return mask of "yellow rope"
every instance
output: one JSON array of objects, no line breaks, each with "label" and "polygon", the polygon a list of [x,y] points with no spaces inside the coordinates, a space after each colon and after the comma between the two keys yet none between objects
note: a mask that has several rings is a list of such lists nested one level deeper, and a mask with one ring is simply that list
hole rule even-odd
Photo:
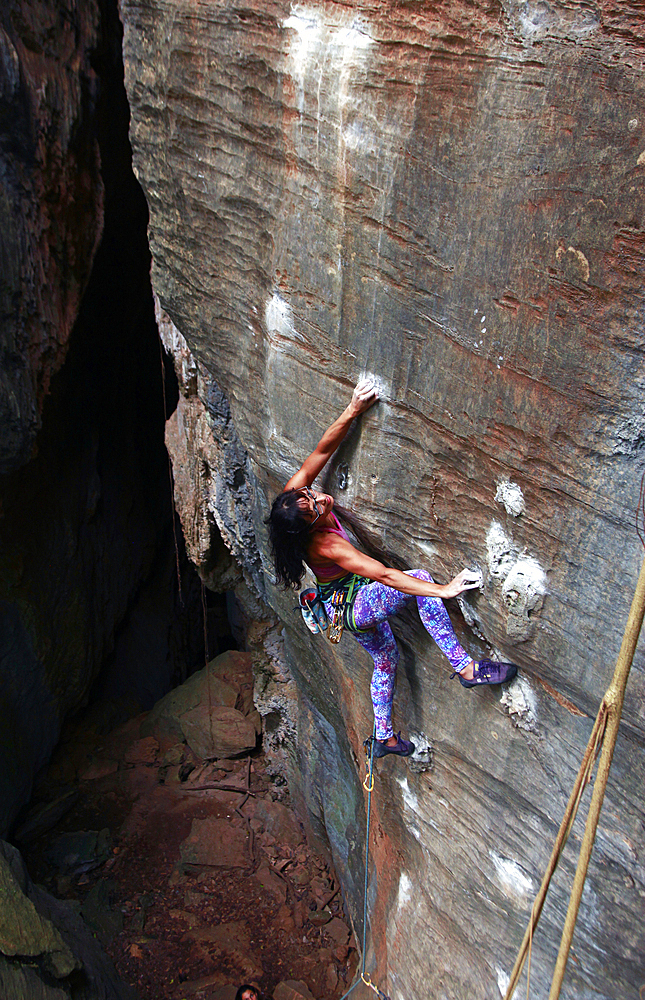
[{"label": "yellow rope", "polygon": [[572,827],[584,789],[589,781],[595,761],[602,748],[602,753],[572,889],[550,993],[549,1000],[555,1000],[559,997],[582,893],[605,791],[622,713],[624,694],[636,646],[645,614],[645,560],[641,568],[612,681],[603,698],[592,731],[554,846],[540,889],[533,904],[530,920],[513,968],[504,1000],[510,1000],[517,985],[542,909],[551,880]]}]

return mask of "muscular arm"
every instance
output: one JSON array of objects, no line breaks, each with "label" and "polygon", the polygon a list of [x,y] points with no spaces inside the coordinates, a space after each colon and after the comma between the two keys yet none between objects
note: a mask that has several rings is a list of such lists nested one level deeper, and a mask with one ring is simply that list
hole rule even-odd
[{"label": "muscular arm", "polygon": [[454,597],[465,591],[479,586],[479,581],[471,570],[464,570],[449,583],[445,585],[426,582],[389,567],[357,550],[350,542],[338,535],[330,533],[314,532],[309,551],[312,556],[330,560],[347,570],[393,588],[405,594],[444,598]]},{"label": "muscular arm", "polygon": [[344,439],[354,418],[367,409],[379,398],[373,382],[369,379],[363,379],[356,386],[350,403],[343,412],[326,431],[315,449],[308,457],[297,472],[287,482],[284,489],[296,489],[306,486],[310,486]]}]

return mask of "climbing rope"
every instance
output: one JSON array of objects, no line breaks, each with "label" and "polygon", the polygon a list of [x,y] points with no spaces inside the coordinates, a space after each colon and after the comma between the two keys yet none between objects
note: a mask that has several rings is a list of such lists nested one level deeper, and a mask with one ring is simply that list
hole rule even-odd
[{"label": "climbing rope", "polygon": [[[182,591],[179,550],[177,535],[176,516],[176,511],[174,495],[174,482],[172,465],[172,461],[169,450],[166,447],[168,462],[172,516],[172,525],[176,564],[177,583],[179,602],[183,609],[184,603]],[[164,420],[164,432],[168,420],[166,391],[166,380],[164,356],[164,348],[160,333],[158,337],[160,355]]]},{"label": "climbing rope", "polygon": [[573,824],[583,791],[590,780],[594,764],[600,753],[600,761],[573,883],[559,950],[548,1000],[558,1000],[564,975],[604,796],[621,718],[625,690],[634,654],[645,614],[645,559],[639,575],[613,677],[601,703],[583,759],[561,824],[547,869],[532,908],[530,921],[522,942],[509,982],[504,1000],[511,1000],[524,965],[549,887],[550,882]]},{"label": "climbing rope", "polygon": [[367,912],[369,867],[369,845],[371,814],[371,797],[374,786],[374,779],[373,758],[375,737],[375,723],[373,733],[364,742],[366,753],[366,776],[363,782],[363,787],[368,792],[365,850],[365,866],[363,909],[362,961],[360,975],[352,986],[339,1000],[345,1000],[361,982],[374,991],[381,1000],[390,1000],[390,998],[373,983],[369,974],[365,972],[366,959]]}]

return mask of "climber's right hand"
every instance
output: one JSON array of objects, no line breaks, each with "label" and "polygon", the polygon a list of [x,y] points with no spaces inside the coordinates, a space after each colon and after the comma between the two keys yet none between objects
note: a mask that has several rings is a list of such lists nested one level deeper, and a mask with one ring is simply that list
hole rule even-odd
[{"label": "climber's right hand", "polygon": [[366,377],[359,380],[354,389],[351,403],[350,405],[356,416],[368,409],[379,399],[378,390],[374,381],[371,377]]},{"label": "climber's right hand", "polygon": [[445,597],[455,597],[467,590],[475,589],[480,587],[482,582],[481,573],[475,570],[463,569],[446,587]]}]

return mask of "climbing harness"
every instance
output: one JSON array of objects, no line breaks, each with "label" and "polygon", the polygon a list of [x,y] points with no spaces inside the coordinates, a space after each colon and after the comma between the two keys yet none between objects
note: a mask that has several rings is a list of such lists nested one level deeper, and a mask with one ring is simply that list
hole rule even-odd
[{"label": "climbing harness", "polygon": [[572,889],[548,1000],[558,1000],[563,980],[605,791],[621,718],[625,690],[634,654],[645,614],[645,559],[642,565],[612,680],[602,700],[589,740],[554,846],[550,860],[539,891],[532,906],[531,917],[513,968],[504,999],[509,1000],[514,994],[528,951],[529,961],[534,930],[538,923],[550,883],[571,830],[584,789],[589,782],[595,761],[600,753],[600,760]]},{"label": "climbing harness", "polygon": [[[357,628],[354,617],[353,606],[358,592],[363,585],[371,582],[368,578],[353,574],[347,574],[338,580],[310,585],[303,588],[299,593],[299,603],[298,608],[307,627],[314,635],[326,632],[330,642],[336,644],[340,641],[344,628],[353,633],[360,633],[372,630]],[[331,619],[328,617],[325,606],[326,601],[332,605]]]},{"label": "climbing harness", "polygon": [[363,927],[362,950],[362,961],[360,974],[356,981],[339,1000],[345,1000],[361,982],[374,991],[380,1000],[390,1000],[389,996],[378,988],[371,980],[370,975],[365,971],[366,961],[367,909],[368,895],[369,855],[369,844],[371,813],[371,796],[374,785],[374,772],[373,768],[374,752],[374,745],[376,738],[375,723],[372,735],[365,740],[363,745],[366,752],[366,775],[362,785],[368,794],[367,806],[364,894],[363,905]]},{"label": "climbing harness", "polygon": [[361,587],[372,582],[369,578],[352,573],[348,573],[337,580],[327,582],[323,582],[317,585],[322,602],[331,602],[333,607],[332,618],[328,635],[329,640],[334,643],[339,642],[344,628],[355,634],[370,631],[371,627],[367,629],[357,627],[354,616],[354,603]]}]

